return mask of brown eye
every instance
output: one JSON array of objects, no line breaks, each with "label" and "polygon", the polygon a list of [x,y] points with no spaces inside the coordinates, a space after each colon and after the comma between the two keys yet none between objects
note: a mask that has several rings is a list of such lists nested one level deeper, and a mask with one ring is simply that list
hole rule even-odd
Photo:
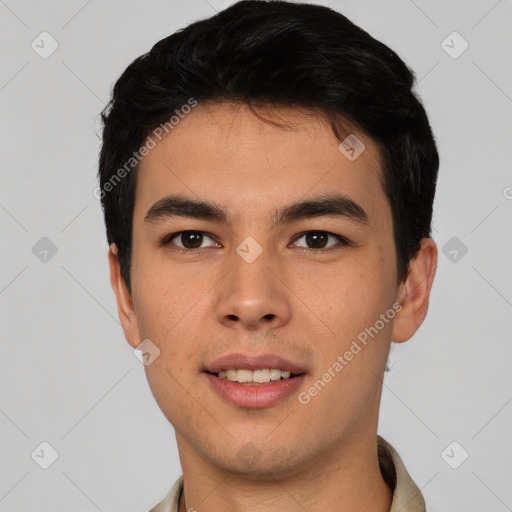
[{"label": "brown eye", "polygon": [[[309,231],[302,234],[296,239],[295,244],[299,247],[310,249],[329,249],[337,245],[342,246],[349,244],[348,240],[341,236],[324,231]],[[303,238],[305,243],[300,244],[296,243]],[[330,238],[334,240],[334,243],[329,240]],[[338,243],[335,242],[337,238]]]},{"label": "brown eye", "polygon": [[189,231],[185,231],[180,234],[180,240],[184,248],[189,249],[193,249],[198,248],[201,246],[203,239],[203,234],[200,232]]},{"label": "brown eye", "polygon": [[[186,230],[188,231],[183,231],[166,236],[162,241],[160,245],[165,246],[175,246],[176,250],[191,251],[219,245],[211,237],[200,231]],[[202,246],[203,243],[208,241],[210,240],[210,244]]]},{"label": "brown eye", "polygon": [[308,232],[305,239],[308,247],[313,248],[322,248],[326,246],[328,241],[328,234],[324,232]]}]

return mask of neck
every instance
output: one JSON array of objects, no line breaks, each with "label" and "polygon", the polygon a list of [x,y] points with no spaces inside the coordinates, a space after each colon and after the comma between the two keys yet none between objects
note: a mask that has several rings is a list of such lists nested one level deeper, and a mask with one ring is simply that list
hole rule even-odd
[{"label": "neck", "polygon": [[341,446],[331,448],[314,460],[303,464],[299,470],[294,469],[285,475],[270,474],[266,479],[255,479],[222,469],[205,461],[195,453],[182,437],[176,433],[183,472],[184,486],[178,512],[212,510],[219,512],[265,512],[269,511],[292,512],[303,510],[310,512],[352,512],[365,509],[377,512],[389,512],[392,500],[392,492],[383,479],[378,460],[376,435],[369,438],[353,439]]}]

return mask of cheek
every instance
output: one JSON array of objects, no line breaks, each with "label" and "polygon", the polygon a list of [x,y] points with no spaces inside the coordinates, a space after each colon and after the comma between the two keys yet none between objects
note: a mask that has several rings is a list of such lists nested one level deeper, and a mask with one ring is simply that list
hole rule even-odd
[{"label": "cheek", "polygon": [[335,333],[339,333],[341,339],[356,335],[364,328],[374,324],[376,320],[392,306],[396,292],[395,270],[393,258],[385,248],[373,248],[370,250],[362,251],[331,267],[327,268],[322,273],[316,272],[315,278],[311,278],[311,288],[314,292],[316,305],[326,318],[326,322]]},{"label": "cheek", "polygon": [[183,316],[188,294],[193,293],[193,286],[187,286],[183,275],[176,271],[172,271],[172,267],[164,262],[162,258],[157,258],[148,251],[134,251],[132,262],[132,283],[134,294],[134,304],[140,326],[144,328],[145,332],[141,333],[149,337],[153,336],[161,338],[165,333],[164,328],[169,329]]},{"label": "cheek", "polygon": [[149,339],[160,349],[160,355],[156,361],[146,368],[149,377],[160,372],[165,380],[167,371],[181,380],[186,376],[181,376],[182,369],[188,366],[193,359],[197,349],[194,344],[197,337],[196,327],[202,325],[199,316],[201,299],[204,295],[204,289],[195,285],[182,273],[171,273],[168,268],[154,263],[145,265],[143,259],[134,260],[132,278],[133,285],[134,303],[141,339]]}]

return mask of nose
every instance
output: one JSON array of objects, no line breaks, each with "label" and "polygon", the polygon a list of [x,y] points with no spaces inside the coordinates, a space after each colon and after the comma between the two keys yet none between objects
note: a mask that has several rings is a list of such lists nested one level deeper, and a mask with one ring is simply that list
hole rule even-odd
[{"label": "nose", "polygon": [[264,329],[281,327],[290,321],[291,309],[288,289],[283,283],[275,264],[271,265],[270,259],[264,250],[257,259],[249,263],[236,253],[233,254],[231,270],[219,284],[220,290],[219,297],[215,306],[215,312],[218,322],[230,328],[255,331]]}]

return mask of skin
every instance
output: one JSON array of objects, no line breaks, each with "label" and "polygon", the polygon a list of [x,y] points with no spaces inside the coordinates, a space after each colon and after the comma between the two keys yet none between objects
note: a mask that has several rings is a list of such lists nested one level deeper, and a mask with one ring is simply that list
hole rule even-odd
[{"label": "skin", "polygon": [[[339,142],[323,118],[291,108],[259,111],[266,118],[288,123],[286,128],[274,126],[257,118],[245,105],[199,103],[142,161],[138,176],[133,224],[132,296],[121,277],[115,244],[109,250],[111,278],[126,339],[133,348],[149,338],[162,352],[145,370],[151,390],[161,410],[174,426],[184,478],[184,495],[179,510],[251,511],[389,511],[393,495],[382,478],[378,464],[376,434],[384,368],[391,342],[406,342],[424,321],[437,260],[437,250],[434,241],[425,238],[404,282],[398,282],[390,205],[383,190],[378,147],[369,137],[355,129],[351,131],[365,142],[366,150],[351,162],[338,149]],[[229,404],[215,392],[202,371],[204,364],[224,354],[240,352],[252,355],[274,353],[301,364],[308,371],[301,392],[317,381],[367,326],[371,326],[397,301],[403,308],[307,405],[300,404],[296,393],[270,407],[250,410]],[[363,208],[369,219],[365,224],[344,216],[323,216],[272,226],[273,212],[297,201],[341,192]],[[183,217],[166,218],[157,222],[143,221],[152,204],[170,194],[214,202],[227,210],[230,224]],[[201,252],[180,253],[157,243],[167,235],[186,230],[205,231]],[[351,242],[342,246],[335,237],[329,237],[328,248],[312,249],[301,232],[324,231],[345,237]],[[249,264],[234,250],[249,235],[264,249],[256,260]],[[249,442],[257,448],[260,458],[249,467],[236,453]]]}]

